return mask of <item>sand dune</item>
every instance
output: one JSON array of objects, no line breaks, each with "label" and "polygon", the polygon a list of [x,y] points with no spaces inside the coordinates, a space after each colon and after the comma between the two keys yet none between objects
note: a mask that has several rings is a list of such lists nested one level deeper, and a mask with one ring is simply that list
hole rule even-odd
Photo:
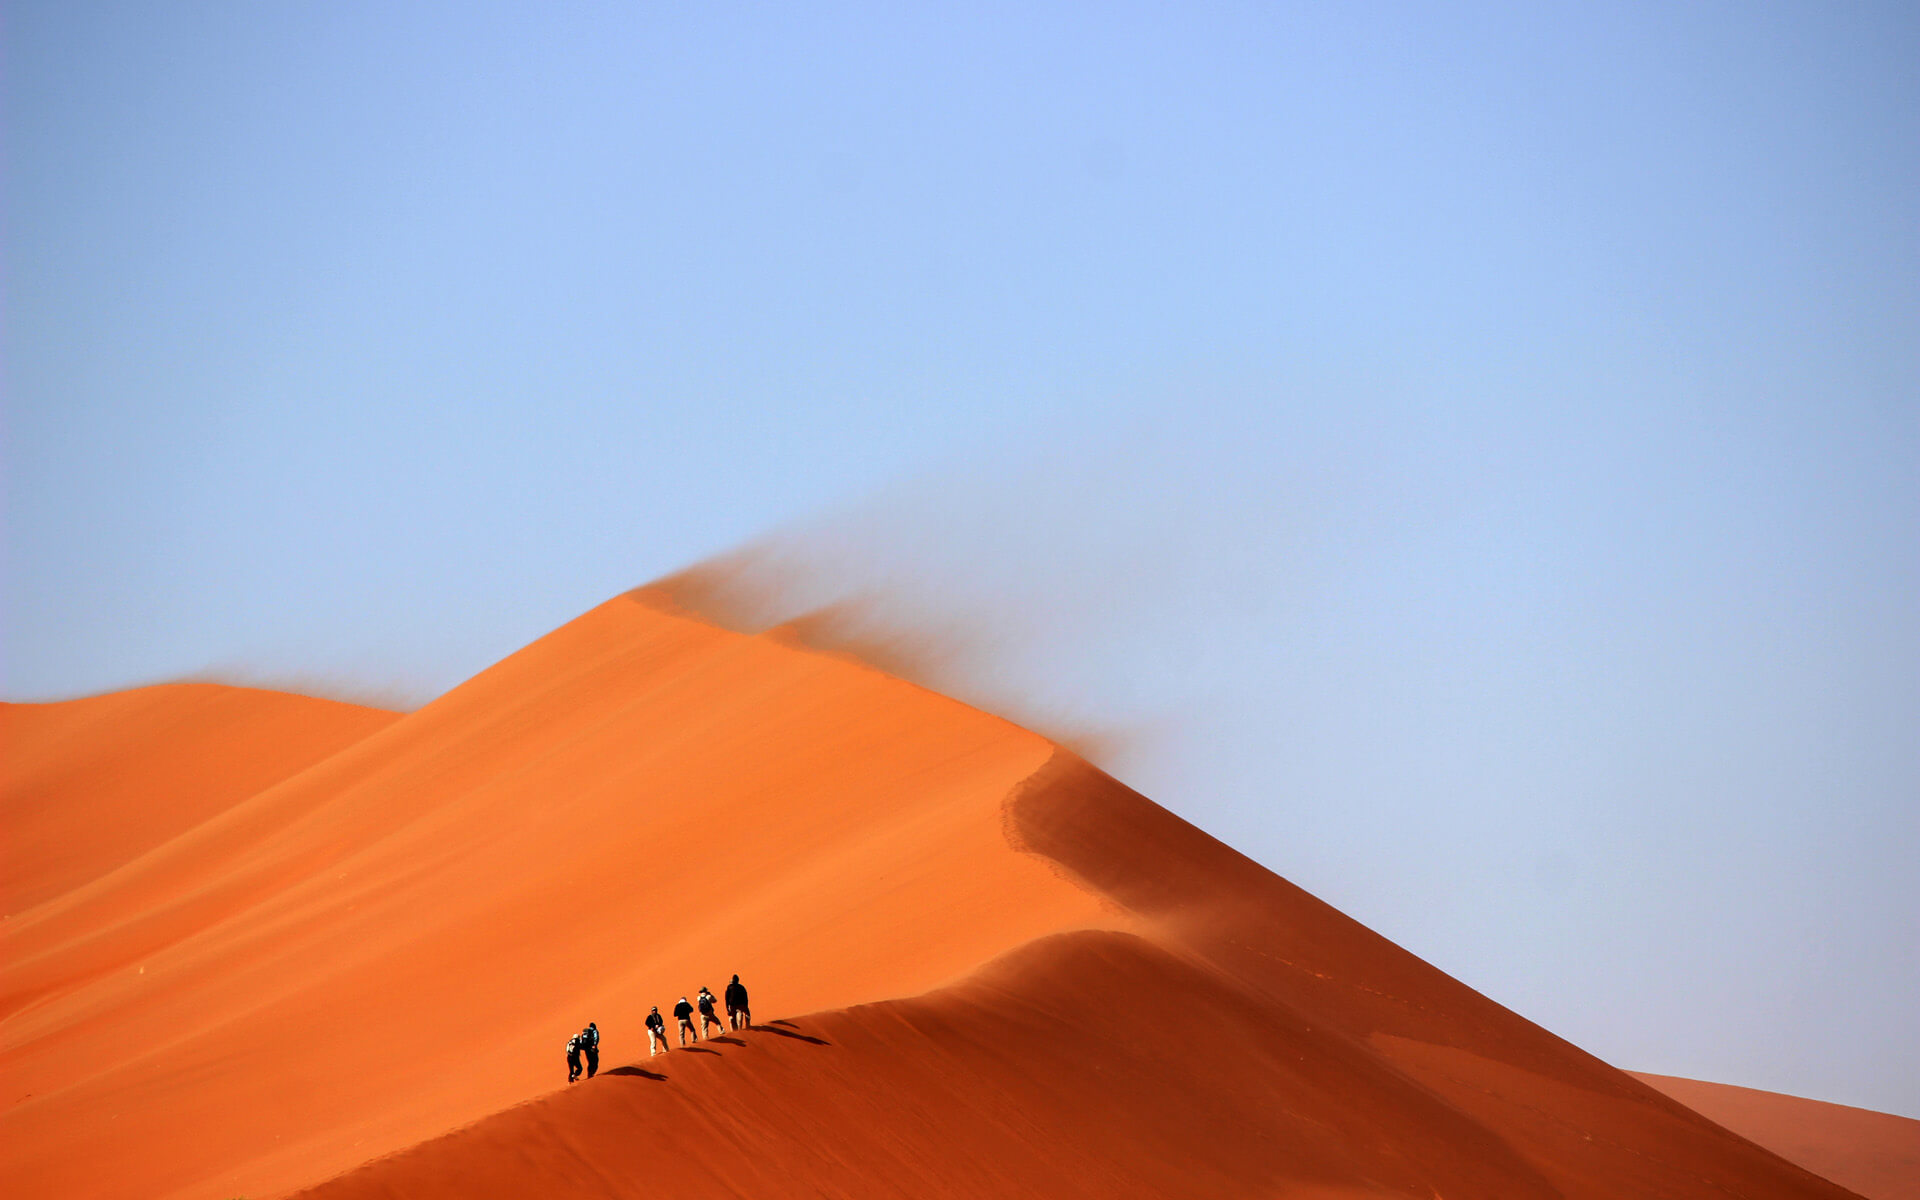
[{"label": "sand dune", "polygon": [[1043,738],[852,664],[721,631],[623,598],[603,606],[441,698],[197,825],[142,857],[6,922],[0,1060],[9,1089],[0,1172],[26,1195],[266,1195],[331,1173],[550,1089],[564,1036],[592,1018],[632,1046],[647,1005],[743,971],[773,1010],[802,1012],[927,990],[1032,937],[1104,919],[1100,902],[1004,841],[1001,799],[1052,753]]},{"label": "sand dune", "polygon": [[245,688],[186,684],[150,687],[58,704],[0,704],[0,826],[7,831],[0,864],[0,911],[11,916],[80,886],[389,723],[397,714],[348,704]]},{"label": "sand dune", "polygon": [[[604,604],[420,710],[287,756],[248,793],[169,819],[9,916],[0,981],[0,1182],[11,1195],[267,1197],[326,1180],[325,1195],[1160,1195],[1839,1196],[1844,1194],[1481,997],[1030,732],[776,632],[746,637],[676,612],[662,592],[645,591]],[[665,1060],[648,1076],[641,1015],[738,970],[754,988],[756,1017],[813,1014]],[[606,1066],[636,1065],[566,1091],[560,1042],[591,1018],[606,1030]],[[156,797],[196,793],[206,750],[151,756],[136,774]],[[44,744],[39,775],[120,752],[115,733]],[[277,737],[266,721],[227,744],[234,759]],[[47,729],[85,724],[59,704],[26,710]]]},{"label": "sand dune", "polygon": [[1636,1072],[1636,1077],[1734,1132],[1872,1200],[1920,1200],[1920,1121],[1858,1108],[1735,1086]]}]

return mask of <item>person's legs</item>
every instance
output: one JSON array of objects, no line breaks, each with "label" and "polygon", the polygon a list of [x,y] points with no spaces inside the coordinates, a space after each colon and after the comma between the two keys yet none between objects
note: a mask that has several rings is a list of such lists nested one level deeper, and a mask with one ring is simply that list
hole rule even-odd
[{"label": "person's legs", "polygon": [[586,1074],[588,1078],[593,1078],[597,1072],[599,1057],[597,1046],[590,1046],[586,1052]]},{"label": "person's legs", "polygon": [[697,1043],[698,1038],[694,1031],[691,1019],[679,1019],[679,1042],[684,1047],[688,1045],[688,1041],[690,1034]]},{"label": "person's legs", "polygon": [[656,1056],[659,1051],[658,1039],[654,1030],[648,1026],[647,1033],[650,1057]]}]

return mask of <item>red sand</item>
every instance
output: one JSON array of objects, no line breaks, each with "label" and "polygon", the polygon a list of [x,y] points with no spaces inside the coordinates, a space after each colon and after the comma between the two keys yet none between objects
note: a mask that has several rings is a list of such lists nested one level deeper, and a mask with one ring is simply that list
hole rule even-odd
[{"label": "red sand", "polygon": [[[840,657],[804,649],[780,631],[749,638],[676,613],[658,591],[610,601],[419,711],[284,760],[247,796],[206,794],[232,760],[284,739],[272,727],[223,735],[212,716],[187,714],[131,777],[147,786],[87,796],[73,820],[114,824],[157,796],[200,805],[63,878],[6,920],[0,987],[0,1187],[11,1195],[261,1198],[312,1184],[384,1154],[322,1188],[326,1195],[788,1195],[1845,1196],[1476,994],[1033,734]],[[815,1014],[648,1065],[641,1016],[736,970],[753,989],[757,1017]],[[121,737],[108,725],[37,747],[41,779],[122,753]],[[606,1032],[604,1065],[639,1064],[565,1091],[562,1041],[591,1018]],[[8,721],[77,729],[57,704],[9,709]],[[5,809],[77,836],[9,782]]]},{"label": "red sand", "polygon": [[1920,1120],[1842,1105],[1723,1084],[1635,1072],[1635,1076],[1727,1128],[1872,1200],[1920,1200]]}]

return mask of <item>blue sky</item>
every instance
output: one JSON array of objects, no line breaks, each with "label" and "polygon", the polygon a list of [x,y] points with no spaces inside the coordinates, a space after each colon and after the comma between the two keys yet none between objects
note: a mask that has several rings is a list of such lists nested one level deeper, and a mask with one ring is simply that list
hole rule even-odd
[{"label": "blue sky", "polygon": [[1920,21],[1903,5],[856,6],[94,5],[14,3],[4,15],[4,695],[39,700],[207,674],[417,703],[621,589],[759,538],[805,567],[800,595],[880,594],[886,622],[966,635],[941,678],[957,691],[1039,723],[1133,730],[1109,761],[1145,791],[1495,997],[1620,1065],[1721,1079],[1920,1115],[1920,1050],[1908,1013],[1920,971],[1920,409]]}]

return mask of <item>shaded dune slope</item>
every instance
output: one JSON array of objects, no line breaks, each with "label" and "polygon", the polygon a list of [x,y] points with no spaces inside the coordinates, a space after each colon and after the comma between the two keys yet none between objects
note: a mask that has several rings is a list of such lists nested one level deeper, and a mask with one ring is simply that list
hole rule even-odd
[{"label": "shaded dune slope", "polygon": [[[10,1194],[260,1198],[317,1182],[325,1196],[1288,1195],[1769,1197],[1846,1195],[1469,990],[1031,732],[775,632],[750,637],[680,614],[662,591],[645,591],[607,603],[455,689],[6,922],[0,975],[0,1182]],[[756,1015],[808,1014],[658,1061],[642,1054],[644,1011],[738,970],[753,988]],[[607,1032],[602,1077],[564,1091],[561,1041],[591,1018]]]},{"label": "shaded dune slope", "polygon": [[1729,1129],[1873,1200],[1920,1200],[1920,1120],[1848,1106],[1724,1084],[1635,1072],[1636,1077]]}]

